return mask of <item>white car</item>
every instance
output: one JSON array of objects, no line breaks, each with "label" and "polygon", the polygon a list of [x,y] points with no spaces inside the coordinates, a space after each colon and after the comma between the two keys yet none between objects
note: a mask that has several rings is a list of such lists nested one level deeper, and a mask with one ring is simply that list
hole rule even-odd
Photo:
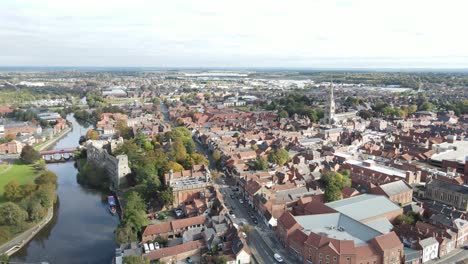
[{"label": "white car", "polygon": [[274,257],[276,261],[281,263],[282,262],[284,261],[282,257],[277,253],[276,254],[275,252]]},{"label": "white car", "polygon": [[235,214],[231,214],[231,216],[234,220],[236,218]]},{"label": "white car", "polygon": [[145,243],[144,246],[144,252],[147,253],[149,252],[149,247],[147,243]]},{"label": "white car", "polygon": [[242,236],[246,239],[247,238],[247,234],[244,232],[242,232]]},{"label": "white car", "polygon": [[242,204],[245,202],[241,199],[239,199],[239,202]]},{"label": "white car", "polygon": [[160,249],[160,246],[158,242],[154,242],[154,246],[155,250]]},{"label": "white car", "polygon": [[151,251],[155,250],[153,243],[149,243],[149,250]]}]

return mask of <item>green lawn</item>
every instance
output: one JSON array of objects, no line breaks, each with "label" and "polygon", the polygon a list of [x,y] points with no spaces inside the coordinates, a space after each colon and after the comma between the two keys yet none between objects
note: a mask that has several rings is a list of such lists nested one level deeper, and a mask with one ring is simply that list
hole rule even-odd
[{"label": "green lawn", "polygon": [[16,180],[20,185],[25,183],[32,182],[38,175],[38,171],[34,169],[33,165],[22,164],[21,161],[16,161],[16,163],[12,165],[12,167],[6,171],[4,171],[8,165],[4,165],[0,166],[0,203],[5,201],[3,195],[5,185],[12,180]]}]

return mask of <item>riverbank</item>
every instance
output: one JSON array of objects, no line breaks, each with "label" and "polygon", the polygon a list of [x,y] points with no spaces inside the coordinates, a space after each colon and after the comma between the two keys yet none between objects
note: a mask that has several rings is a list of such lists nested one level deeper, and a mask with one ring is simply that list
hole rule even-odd
[{"label": "riverbank", "polygon": [[57,135],[55,136],[51,139],[45,142],[43,142],[35,146],[34,147],[35,150],[40,151],[46,149],[56,142],[61,139],[71,131],[72,131],[72,127],[69,126],[63,130]]},{"label": "riverbank", "polygon": [[14,238],[4,244],[0,246],[0,255],[3,254],[10,256],[14,254],[30,241],[35,235],[38,232],[51,221],[54,213],[53,206],[48,209],[47,215],[39,222],[36,225],[20,234]]}]

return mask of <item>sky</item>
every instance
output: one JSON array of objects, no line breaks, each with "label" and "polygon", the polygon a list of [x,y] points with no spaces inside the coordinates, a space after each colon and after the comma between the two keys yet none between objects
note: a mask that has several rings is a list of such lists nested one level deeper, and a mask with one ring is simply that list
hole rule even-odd
[{"label": "sky", "polygon": [[158,67],[217,67],[324,68],[468,68],[468,0],[424,0],[336,0],[296,0],[281,1],[269,0],[218,0],[214,1],[196,0],[189,1],[171,0],[157,1],[129,0],[125,1],[113,0],[1,0],[0,5],[0,66],[73,66]]}]

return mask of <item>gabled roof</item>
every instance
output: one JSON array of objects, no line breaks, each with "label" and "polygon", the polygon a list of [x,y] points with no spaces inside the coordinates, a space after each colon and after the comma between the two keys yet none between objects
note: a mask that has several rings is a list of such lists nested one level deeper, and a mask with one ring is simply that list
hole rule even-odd
[{"label": "gabled roof", "polygon": [[401,180],[397,181],[396,181],[384,184],[379,186],[388,196],[390,196],[403,193],[412,190],[411,186],[408,185],[405,181]]},{"label": "gabled roof", "polygon": [[285,212],[278,220],[278,223],[281,223],[286,229],[290,229],[291,228],[295,225],[297,224],[297,222],[293,215],[289,212]]},{"label": "gabled roof", "polygon": [[383,251],[387,249],[391,249],[402,246],[402,244],[399,238],[396,234],[396,233],[392,231],[390,233],[375,237],[374,239],[379,248]]}]

